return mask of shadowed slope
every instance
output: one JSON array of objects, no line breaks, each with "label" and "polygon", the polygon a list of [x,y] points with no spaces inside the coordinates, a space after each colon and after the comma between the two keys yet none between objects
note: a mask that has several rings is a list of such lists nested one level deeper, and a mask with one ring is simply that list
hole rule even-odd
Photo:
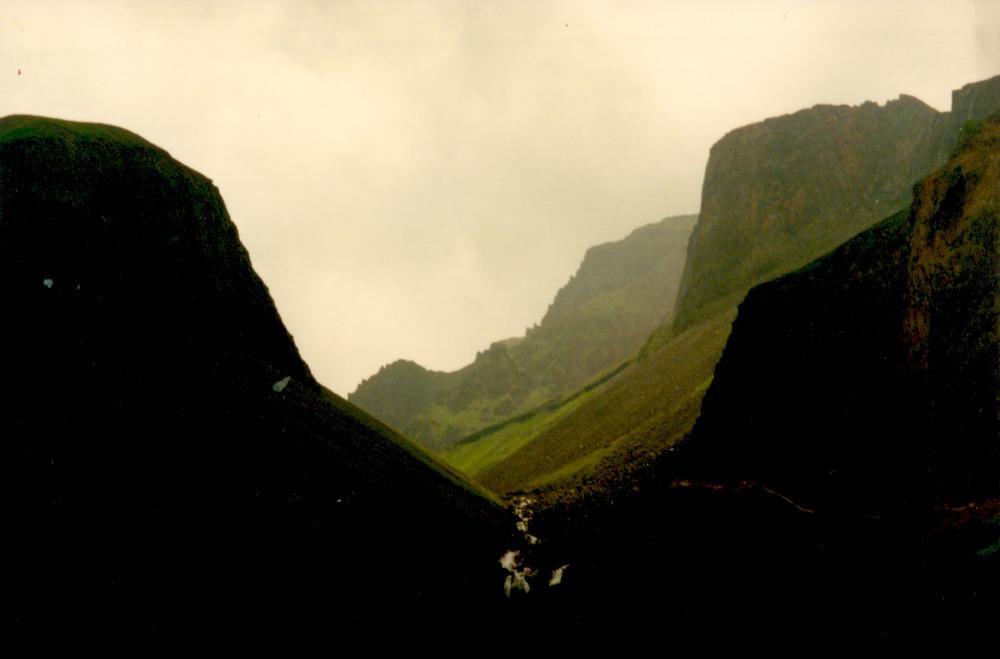
[{"label": "shadowed slope", "polygon": [[212,182],[170,158],[166,152],[119,128],[30,117],[0,118],[0,297],[4,304],[4,410],[0,417],[5,485],[12,514],[8,533],[19,571],[4,590],[16,623],[25,626],[87,625],[164,630],[195,626],[335,625],[338,620],[394,611],[420,617],[463,611],[470,601],[487,605],[501,596],[502,574],[496,561],[506,542],[506,517],[498,503],[369,416],[323,389],[313,380],[248,257]]},{"label": "shadowed slope", "polygon": [[808,267],[754,289],[743,304],[686,452],[730,478],[749,478],[765,482],[815,506],[836,506],[880,515],[903,508],[960,503],[1000,495],[1000,179],[1000,119],[985,120],[964,140],[948,163],[915,186],[912,210],[884,221]]}]

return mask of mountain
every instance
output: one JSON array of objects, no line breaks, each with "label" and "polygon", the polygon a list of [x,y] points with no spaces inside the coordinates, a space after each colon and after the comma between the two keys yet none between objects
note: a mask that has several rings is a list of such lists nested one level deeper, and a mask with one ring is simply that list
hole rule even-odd
[{"label": "mountain", "polygon": [[206,630],[340,627],[343,620],[397,614],[411,620],[461,615],[473,605],[487,612],[502,596],[503,571],[497,561],[509,543],[508,515],[491,496],[314,380],[250,259],[212,181],[172,159],[166,151],[121,128],[25,116],[0,118],[0,295],[5,311],[0,333],[5,369],[1,420],[8,562],[17,567],[6,580],[3,597],[8,622],[22,629],[144,630],[155,634],[193,628]]},{"label": "mountain", "polygon": [[913,207],[875,226],[808,267],[754,288],[744,301],[691,438],[689,449],[728,477],[761,481],[815,507],[837,507],[879,515],[902,508],[954,505],[1000,497],[1000,114],[969,127],[952,159],[914,187]]},{"label": "mountain", "polygon": [[1000,76],[953,91],[951,112],[940,113],[907,94],[882,106],[869,102],[856,107],[822,105],[734,130],[713,146],[705,174],[699,223],[692,234],[675,313],[675,327],[686,328],[714,307],[742,297],[750,286],[800,266],[909,203],[912,182],[944,163],[964,122],[985,117],[1000,106]]},{"label": "mountain", "polygon": [[435,451],[453,445],[465,436],[554,400],[631,357],[655,327],[667,320],[674,303],[685,247],[696,216],[679,216],[639,228],[622,240],[589,248],[578,271],[558,293],[540,324],[527,330],[526,336],[495,342],[471,364],[453,373],[431,372],[412,362],[401,360],[382,368],[378,373],[360,384],[349,400]]},{"label": "mountain", "polygon": [[538,609],[601,623],[656,624],[657,632],[704,641],[722,629],[741,642],[846,638],[876,641],[991,636],[1000,602],[1000,195],[1000,115],[968,126],[948,162],[915,185],[912,206],[885,219],[805,267],[753,288],[742,303],[693,430],[685,439],[638,468],[624,487],[607,487],[592,496],[554,498],[544,490],[514,500],[533,502],[532,529],[543,540],[529,559],[542,575],[554,566],[570,564],[565,585],[541,593]]},{"label": "mountain", "polygon": [[[571,405],[541,414],[492,438],[484,436],[479,452],[498,456],[487,464],[476,464],[475,479],[498,493],[545,488],[554,497],[581,497],[632,482],[635,474],[693,428],[727,340],[737,306],[750,286],[807,264],[874,222],[908,206],[914,180],[942,165],[969,124],[1000,109],[1000,76],[954,91],[952,112],[938,113],[910,96],[883,105],[819,106],[732,131],[713,147],[706,170],[701,214],[690,241],[674,318],[655,330],[637,358],[613,378]],[[492,440],[510,451],[487,446]]]}]

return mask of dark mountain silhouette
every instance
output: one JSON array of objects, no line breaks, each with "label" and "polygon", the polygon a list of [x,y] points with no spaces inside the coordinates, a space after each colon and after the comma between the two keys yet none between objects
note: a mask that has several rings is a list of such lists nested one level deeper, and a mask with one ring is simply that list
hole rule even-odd
[{"label": "dark mountain silhouette", "polygon": [[348,399],[429,448],[443,449],[478,431],[557,398],[632,357],[654,328],[666,320],[674,303],[685,246],[696,216],[679,216],[639,228],[622,240],[589,248],[578,271],[558,293],[540,324],[527,330],[526,336],[495,342],[470,365],[451,373],[429,371],[410,361],[401,360],[382,368],[377,374],[361,383]]},{"label": "dark mountain silhouette", "polygon": [[396,613],[414,619],[455,615],[502,599],[503,572],[496,561],[507,545],[507,516],[497,502],[377,421],[319,385],[302,361],[211,182],[143,139],[119,128],[23,116],[0,118],[0,291],[5,372],[0,430],[7,507],[5,534],[10,570],[3,591],[7,621],[24,628],[65,627],[162,630],[195,627],[337,626],[346,619]]}]

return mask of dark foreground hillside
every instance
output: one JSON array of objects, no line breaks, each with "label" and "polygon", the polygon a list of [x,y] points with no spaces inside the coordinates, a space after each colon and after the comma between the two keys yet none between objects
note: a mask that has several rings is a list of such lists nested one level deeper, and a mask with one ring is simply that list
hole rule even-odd
[{"label": "dark foreground hillside", "polygon": [[504,574],[497,560],[506,548],[508,517],[494,500],[350,404],[319,386],[303,363],[211,182],[136,135],[107,126],[17,116],[0,119],[0,334],[5,375],[0,386],[7,566],[3,592],[5,622],[23,629],[81,627],[91,630],[265,629],[317,625],[336,630],[346,621],[392,615],[411,620],[446,617],[501,603]]}]

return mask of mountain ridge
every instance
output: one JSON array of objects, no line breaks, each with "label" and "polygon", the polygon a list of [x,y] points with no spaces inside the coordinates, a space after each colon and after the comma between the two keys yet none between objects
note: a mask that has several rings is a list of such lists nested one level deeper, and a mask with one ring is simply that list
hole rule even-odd
[{"label": "mountain ridge", "polygon": [[[930,164],[907,181],[896,171],[869,176],[857,164],[849,177],[828,166],[831,157],[821,146],[838,140],[838,132],[825,135],[820,143],[809,143],[807,136],[825,131],[829,117],[847,117],[841,124],[848,127],[867,116],[886,118],[901,111],[915,121],[887,133],[899,137],[899,150],[922,153],[915,163],[931,156],[942,164],[962,137],[964,125],[992,107],[1000,110],[1000,76],[954,90],[952,113],[939,113],[907,95],[880,107],[873,103],[858,106],[819,106],[730,131],[713,149],[706,170],[703,208],[689,245],[685,273],[700,269],[699,258],[713,261],[709,271],[720,275],[714,283],[729,282],[725,288],[710,283],[715,274],[686,279],[686,287],[697,286],[710,293],[702,297],[680,291],[673,321],[655,329],[634,364],[597,394],[550,422],[538,418],[524,428],[525,436],[503,439],[519,448],[475,473],[477,479],[498,492],[563,489],[552,496],[568,496],[619,480],[630,481],[633,466],[648,464],[693,428],[714,371],[726,344],[732,320],[746,290],[733,282],[756,282],[779,276],[827,253],[855,233],[907,206],[914,182],[934,169]],[[776,253],[769,256],[752,247],[762,238],[751,234],[770,217],[771,233],[784,234],[772,243]],[[726,238],[731,248],[728,261],[706,246],[704,238],[730,230],[732,224],[739,230]],[[852,151],[858,135],[837,148],[842,162],[863,161],[871,146]],[[890,149],[870,162],[906,173],[918,167],[909,160],[899,169]],[[871,193],[878,188],[885,188],[888,181],[899,199],[892,209],[883,194],[878,205]],[[812,185],[824,191],[808,204],[798,199]],[[818,222],[801,213],[811,204],[821,209]],[[856,208],[858,215],[845,217],[825,206],[833,208]],[[745,138],[750,144],[742,154],[728,147]],[[764,265],[771,270],[751,276],[745,274]],[[795,121],[810,124],[807,131],[794,128]],[[729,205],[736,210],[722,218],[721,211]],[[844,183],[863,179],[857,190]],[[784,148],[791,144],[806,143],[804,149]],[[772,135],[776,128],[789,131],[788,135]],[[806,229],[795,223],[803,219]],[[772,162],[762,163],[765,154]]]},{"label": "mountain ridge", "polygon": [[623,475],[597,469],[572,484],[512,495],[536,503],[531,528],[545,539],[532,558],[542,567],[570,562],[578,579],[550,597],[547,610],[602,621],[613,615],[628,625],[649,617],[658,624],[707,622],[708,633],[725,623],[771,643],[777,633],[813,640],[830,633],[873,640],[990,635],[1000,598],[1000,395],[1000,113],[967,131],[946,164],[916,182],[912,204],[802,267],[752,288],[741,304],[692,432],[684,439]]},{"label": "mountain ridge", "polygon": [[668,283],[676,281],[693,216],[678,216],[633,230],[625,239],[588,248],[578,272],[559,290],[540,323],[526,330],[525,336],[493,342],[487,349],[478,353],[474,362],[452,373],[429,371],[409,360],[397,360],[360,384],[348,398],[435,451],[445,448],[482,429],[552,401],[631,357],[651,330],[668,316],[675,292]]},{"label": "mountain ridge", "polygon": [[684,447],[699,461],[721,465],[726,478],[752,478],[822,506],[852,506],[877,515],[907,507],[962,503],[1000,495],[1000,270],[1000,113],[983,121],[944,165],[915,184],[912,208],[885,220],[806,267],[754,288],[744,301],[696,425]]},{"label": "mountain ridge", "polygon": [[698,309],[728,295],[744,293],[752,285],[807,262],[890,213],[909,204],[911,182],[944,163],[963,122],[984,117],[1000,106],[1000,75],[953,90],[951,111],[939,112],[912,96],[904,95],[883,105],[868,102],[857,106],[819,105],[731,130],[712,147],[703,187],[701,215],[692,236],[675,312],[675,327],[682,329],[698,318]]}]

